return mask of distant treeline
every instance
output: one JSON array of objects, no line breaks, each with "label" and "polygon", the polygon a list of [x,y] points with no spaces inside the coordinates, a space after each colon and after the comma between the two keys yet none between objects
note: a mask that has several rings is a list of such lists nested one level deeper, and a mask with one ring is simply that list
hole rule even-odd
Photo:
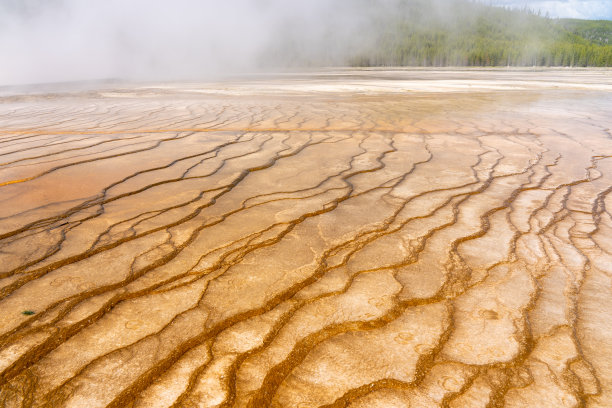
[{"label": "distant treeline", "polygon": [[515,10],[488,6],[475,2],[459,0],[441,3],[418,0],[406,0],[399,3],[400,7],[390,21],[388,16],[377,21],[380,33],[373,45],[350,58],[349,65],[358,66],[548,66],[607,67],[612,66],[612,21],[598,21],[567,19],[553,19],[530,10]]}]

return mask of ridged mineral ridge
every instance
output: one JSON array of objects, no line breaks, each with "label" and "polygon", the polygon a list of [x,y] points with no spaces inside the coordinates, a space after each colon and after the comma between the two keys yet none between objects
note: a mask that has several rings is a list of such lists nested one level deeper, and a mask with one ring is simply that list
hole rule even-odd
[{"label": "ridged mineral ridge", "polygon": [[0,96],[0,407],[132,407],[353,407],[612,407],[612,78],[609,71],[398,71],[335,71],[211,84],[100,85],[100,89]]}]

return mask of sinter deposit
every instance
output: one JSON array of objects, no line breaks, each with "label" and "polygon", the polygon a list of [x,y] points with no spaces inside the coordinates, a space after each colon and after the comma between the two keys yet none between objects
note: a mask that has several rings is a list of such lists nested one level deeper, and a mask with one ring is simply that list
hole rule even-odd
[{"label": "sinter deposit", "polygon": [[217,83],[110,85],[36,94],[5,88],[0,99],[0,404],[4,407],[453,407],[612,407],[612,80],[609,70],[523,71],[402,71],[356,70],[263,77]]}]

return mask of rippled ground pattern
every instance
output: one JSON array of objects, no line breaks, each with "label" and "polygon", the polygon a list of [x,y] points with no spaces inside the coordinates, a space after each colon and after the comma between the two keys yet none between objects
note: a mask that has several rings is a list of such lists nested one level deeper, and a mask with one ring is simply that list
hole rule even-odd
[{"label": "rippled ground pattern", "polygon": [[[274,89],[265,80],[212,86],[199,85],[135,86],[111,90],[0,97],[0,403],[1,407],[549,407],[612,407],[612,101],[610,90],[586,85],[593,78],[570,73],[558,85],[506,89],[498,84],[464,92],[481,79],[478,72],[460,84],[425,79],[411,83],[420,89],[393,90],[393,79],[358,74],[278,80]],[[611,81],[607,70],[594,79]]]}]

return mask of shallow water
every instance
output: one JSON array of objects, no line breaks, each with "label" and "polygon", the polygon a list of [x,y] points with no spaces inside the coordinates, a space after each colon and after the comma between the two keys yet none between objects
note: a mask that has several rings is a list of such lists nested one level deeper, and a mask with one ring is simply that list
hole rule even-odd
[{"label": "shallow water", "polygon": [[139,84],[39,94],[13,92],[0,98],[0,406],[133,407],[494,407],[612,407],[612,135],[610,131],[612,106],[610,71],[401,71],[359,70],[287,75],[211,84]]}]

